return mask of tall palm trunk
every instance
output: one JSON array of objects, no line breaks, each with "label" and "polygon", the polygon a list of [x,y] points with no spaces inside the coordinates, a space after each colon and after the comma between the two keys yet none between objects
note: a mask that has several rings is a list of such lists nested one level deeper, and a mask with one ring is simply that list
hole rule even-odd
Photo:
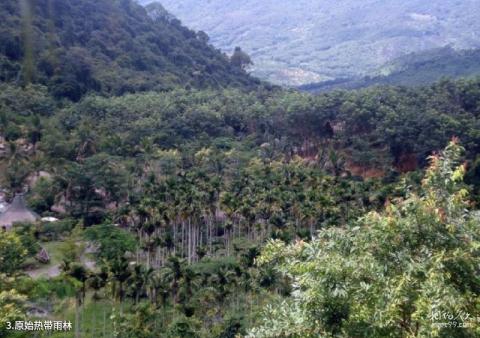
[{"label": "tall palm trunk", "polygon": [[81,318],[80,320],[81,302],[81,292],[77,292],[76,296],[75,309],[75,338],[79,338],[81,337],[80,332]]}]

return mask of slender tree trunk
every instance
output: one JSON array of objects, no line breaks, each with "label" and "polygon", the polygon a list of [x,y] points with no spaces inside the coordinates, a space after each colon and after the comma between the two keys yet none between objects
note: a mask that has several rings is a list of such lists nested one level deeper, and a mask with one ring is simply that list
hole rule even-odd
[{"label": "slender tree trunk", "polygon": [[[92,319],[93,324],[92,329],[93,333],[93,337],[96,337],[96,318],[95,311],[93,311],[92,314],[93,318]],[[96,311],[96,302],[97,301],[93,300],[93,306]]]},{"label": "slender tree trunk", "polygon": [[226,251],[228,256],[228,229],[227,230],[225,226],[224,227],[224,241],[225,253]]},{"label": "slender tree trunk", "polygon": [[175,257],[176,253],[176,239],[177,225],[176,221],[174,221],[173,226],[173,254]]},{"label": "slender tree trunk", "polygon": [[198,241],[198,229],[199,227],[197,222],[195,222],[192,226],[193,237],[192,246],[192,258],[193,262],[195,262],[197,261],[196,252]]},{"label": "slender tree trunk", "polygon": [[192,239],[191,232],[191,221],[189,217],[188,219],[188,235],[187,233],[188,239],[188,258],[187,260],[189,265],[191,262],[191,243]]},{"label": "slender tree trunk", "polygon": [[195,262],[195,231],[196,233],[195,226],[196,228],[195,223],[193,223],[190,225],[191,233],[192,234],[190,234],[192,238],[190,242],[191,242],[191,246],[190,253],[192,256],[192,257],[190,260],[191,263]]},{"label": "slender tree trunk", "polygon": [[202,246],[204,245],[204,235],[203,237],[204,232],[205,231],[203,231],[205,227],[204,228],[204,224],[203,227],[199,228],[199,245]]},{"label": "slender tree trunk", "polygon": [[106,310],[104,306],[103,313],[103,333],[102,337],[106,337]]},{"label": "slender tree trunk", "polygon": [[146,264],[148,270],[150,267],[150,259],[151,253],[149,236],[147,239],[148,243],[147,241],[147,248],[146,253],[147,255],[146,259],[147,261]]},{"label": "slender tree trunk", "polygon": [[185,257],[186,248],[185,237],[185,221],[182,220],[182,249],[183,247],[182,257]]},{"label": "slender tree trunk", "polygon": [[75,338],[80,338],[80,316],[81,298],[79,294],[76,295],[75,314]]},{"label": "slender tree trunk", "polygon": [[209,216],[208,223],[209,230],[208,231],[208,239],[209,253],[211,256],[212,252],[212,231],[213,233],[212,227],[212,218],[213,217]]}]

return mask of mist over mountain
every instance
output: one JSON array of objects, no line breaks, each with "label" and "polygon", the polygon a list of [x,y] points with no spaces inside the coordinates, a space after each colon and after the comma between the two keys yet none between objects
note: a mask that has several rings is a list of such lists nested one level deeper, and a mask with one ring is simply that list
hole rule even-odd
[{"label": "mist over mountain", "polygon": [[[358,77],[374,73],[385,64],[392,60],[407,54],[447,46],[457,49],[468,49],[480,46],[480,24],[479,18],[480,8],[477,0],[433,0],[429,1],[417,0],[361,0],[328,1],[324,0],[275,1],[271,0],[260,1],[196,0],[161,0],[162,5],[190,28],[206,31],[214,45],[229,53],[236,46],[240,46],[250,54],[255,64],[253,74],[280,84],[297,85],[341,78]],[[142,0],[144,5],[152,0]]]}]

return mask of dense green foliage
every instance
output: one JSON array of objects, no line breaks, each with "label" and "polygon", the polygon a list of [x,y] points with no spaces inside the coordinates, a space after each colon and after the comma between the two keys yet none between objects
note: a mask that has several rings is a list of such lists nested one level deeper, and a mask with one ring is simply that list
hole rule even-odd
[{"label": "dense green foliage", "polygon": [[[252,150],[270,159],[289,158],[296,155],[316,161],[322,166],[331,161],[329,152],[336,153],[338,165],[347,162],[389,170],[402,162],[406,155],[413,154],[415,162],[425,163],[424,159],[433,151],[440,149],[453,136],[459,136],[465,145],[470,159],[479,151],[478,118],[478,103],[480,95],[480,85],[478,80],[453,82],[445,81],[421,89],[391,88],[376,88],[358,92],[337,92],[314,97],[292,92],[261,92],[244,94],[237,90],[215,91],[172,91],[168,93],[150,93],[110,98],[91,96],[74,105],[59,107],[53,117],[41,121],[38,132],[43,137],[36,147],[56,163],[78,162],[66,172],[74,175],[79,170],[82,175],[98,176],[96,189],[121,189],[124,184],[117,183],[112,187],[101,172],[112,170],[118,172],[118,176],[109,176],[107,180],[126,179],[125,172],[131,164],[113,165],[128,159],[146,162],[153,156],[166,157],[159,162],[170,162],[175,167],[164,170],[192,167],[195,160],[194,155],[204,148],[210,149],[221,170],[229,164],[222,159],[234,149],[233,156],[245,156],[248,161]],[[3,99],[5,122],[2,126],[9,141],[28,138],[35,126],[35,115],[49,113],[49,99],[43,95],[45,89],[29,87],[30,101],[34,100],[47,108],[35,114],[19,103],[25,95],[22,90],[5,87]],[[110,191],[112,201],[120,192]],[[175,154],[170,150],[176,150],[181,153]],[[343,168],[337,168],[340,175]]]},{"label": "dense green foliage", "polygon": [[[77,221],[76,235],[97,247],[96,270],[88,271],[78,262],[80,254],[65,254],[63,270],[77,302],[77,313],[82,312],[84,302],[95,308],[97,300],[114,302],[117,334],[154,336],[156,331],[175,337],[190,334],[202,337],[216,331],[220,338],[224,332],[245,333],[257,322],[258,310],[277,294],[290,295],[290,288],[286,280],[270,267],[256,267],[253,263],[265,241],[272,237],[289,243],[299,239],[307,241],[319,230],[353,223],[368,211],[378,211],[393,198],[409,198],[409,191],[421,193],[419,174],[407,170],[420,170],[426,157],[456,135],[462,138],[470,163],[468,183],[478,183],[477,161],[479,139],[478,106],[480,87],[478,80],[465,81],[445,81],[420,89],[378,88],[355,92],[337,92],[315,96],[285,91],[263,91],[244,93],[238,90],[208,91],[176,90],[165,93],[152,92],[115,97],[87,96],[77,103],[57,103],[43,86],[16,87],[5,85],[1,102],[5,118],[2,131],[10,130],[7,143],[11,149],[3,162],[11,170],[3,178],[6,186],[21,187],[31,172],[45,171],[52,174],[39,180],[31,193],[38,212],[48,213],[52,207],[64,209],[64,216]],[[39,238],[67,238],[74,235],[66,222],[55,229],[46,227],[38,232]],[[59,298],[73,296],[56,284],[51,284]],[[35,141],[35,150],[25,151],[24,140]],[[141,319],[150,324],[136,327]]]},{"label": "dense green foliage", "polygon": [[89,91],[118,95],[124,93],[151,90],[167,90],[177,86],[188,87],[214,87],[235,86],[243,88],[253,88],[260,82],[247,76],[240,68],[232,66],[227,57],[208,45],[202,36],[182,26],[178,20],[159,17],[150,17],[144,8],[129,0],[121,1],[80,1],[46,0],[39,1],[23,0],[4,0],[0,5],[0,64],[0,80],[8,82],[29,81],[45,84],[55,97],[77,100]]},{"label": "dense green foliage", "polygon": [[[4,19],[0,87],[0,187],[8,202],[18,191],[26,192],[28,205],[44,218],[32,224],[14,224],[11,229],[0,231],[0,316],[9,321],[36,317],[71,320],[75,326],[69,337],[105,337],[236,338],[240,336],[292,337],[342,336],[368,337],[425,337],[433,328],[428,319],[431,310],[478,313],[478,203],[480,199],[480,79],[442,81],[420,88],[380,87],[356,91],[338,91],[315,96],[259,84],[242,70],[252,61],[240,48],[229,59],[207,46],[207,34],[188,31],[158,4],[145,10],[130,1],[51,1],[0,3],[0,14]],[[431,331],[442,337],[472,337],[479,332],[469,329]],[[458,138],[440,155],[435,155],[455,136],[461,139],[466,164],[460,167]],[[27,332],[14,334],[0,322],[0,336],[29,337]],[[48,252],[48,260],[38,256],[41,247]],[[429,155],[433,160],[422,182]],[[466,203],[469,190],[473,203]]]},{"label": "dense green foliage", "polygon": [[[442,154],[433,156],[419,195],[412,193],[405,199],[396,200],[382,213],[369,213],[351,227],[322,230],[311,243],[300,242],[287,246],[280,241],[270,242],[258,262],[262,264],[272,264],[275,269],[291,279],[294,289],[292,297],[267,308],[262,325],[251,332],[250,337],[302,337],[476,337],[480,333],[476,317],[478,313],[480,288],[478,270],[480,231],[477,217],[468,210],[467,192],[462,182],[466,166],[460,165],[461,147],[452,142]],[[448,321],[439,313],[454,315],[457,326],[442,327],[440,323]]]}]

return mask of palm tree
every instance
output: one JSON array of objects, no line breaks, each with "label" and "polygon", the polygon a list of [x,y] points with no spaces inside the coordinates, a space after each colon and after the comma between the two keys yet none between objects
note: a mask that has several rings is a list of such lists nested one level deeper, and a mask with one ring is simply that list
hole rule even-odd
[{"label": "palm tree", "polygon": [[80,337],[80,329],[81,323],[80,316],[81,308],[85,298],[86,292],[86,283],[88,279],[89,275],[86,269],[81,264],[71,263],[65,262],[64,269],[66,275],[72,279],[80,283],[80,287],[76,291],[75,316],[75,338]]},{"label": "palm tree", "polygon": [[106,270],[102,269],[101,273],[97,273],[91,274],[89,279],[88,280],[88,286],[92,288],[94,290],[93,299],[94,301],[98,299],[99,297],[98,292],[105,286],[107,282],[108,274]]},{"label": "palm tree", "polygon": [[89,273],[88,272],[83,265],[75,263],[71,263],[69,269],[66,273],[73,278],[79,281],[82,285],[80,291],[81,299],[82,303],[85,298],[86,292],[87,281],[89,277]]},{"label": "palm tree", "polygon": [[146,235],[144,239],[143,240],[143,246],[146,251],[147,255],[147,268],[151,268],[151,259],[152,253],[157,246],[158,246],[158,242],[156,239],[152,237],[153,234],[157,229],[159,227],[157,222],[150,220],[143,224],[142,228],[142,232]]},{"label": "palm tree", "polygon": [[146,174],[151,168],[151,161],[156,148],[154,143],[153,142],[152,138],[151,138],[146,137],[142,139],[140,143],[139,150],[142,155],[141,154],[143,165],[143,173]]},{"label": "palm tree", "polygon": [[114,260],[110,261],[108,266],[109,270],[109,275],[112,288],[112,292],[113,298],[121,302],[123,301],[124,295],[124,284],[130,276],[130,271],[128,268],[129,265],[127,260],[123,256]]},{"label": "palm tree", "polygon": [[16,191],[21,191],[23,187],[23,184],[29,173],[26,154],[22,151],[16,143],[10,140],[9,145],[9,158],[7,162],[6,178],[11,188]]},{"label": "palm tree", "polygon": [[222,266],[211,276],[210,281],[211,284],[216,286],[217,294],[217,300],[222,304],[225,300],[227,296],[230,291],[230,286],[236,282],[236,276],[235,272],[227,268]]},{"label": "palm tree", "polygon": [[172,294],[173,303],[177,305],[178,301],[179,283],[184,274],[184,270],[185,260],[180,258],[176,256],[171,256],[168,260],[166,265],[163,271],[165,278],[169,281]]},{"label": "palm tree", "polygon": [[198,286],[197,273],[190,267],[185,267],[179,286],[179,300],[185,308],[187,301],[191,299],[194,291]]},{"label": "palm tree", "polygon": [[36,113],[35,115],[33,115],[29,129],[29,141],[32,143],[33,147],[33,154],[36,154],[36,147],[42,136],[42,127],[41,122],[39,117]]},{"label": "palm tree", "polygon": [[150,283],[153,276],[154,270],[150,268],[146,267],[142,265],[135,265],[132,272],[128,279],[129,284],[132,290],[134,296],[135,304],[138,304],[141,296],[146,293],[148,297],[148,293],[149,289],[147,287]]},{"label": "palm tree", "polygon": [[167,305],[170,288],[170,277],[167,273],[162,273],[166,271],[156,270],[158,271],[154,271],[151,277],[147,286],[148,290],[149,290],[148,294],[151,302],[158,308],[160,302],[164,309]]},{"label": "palm tree", "polygon": [[[92,288],[94,291],[94,293],[92,297],[94,305],[96,305],[96,302],[99,297],[98,294],[99,290],[105,287],[107,281],[108,275],[108,274],[105,268],[102,268],[102,270],[100,273],[92,274],[88,280],[88,286]],[[96,326],[96,315],[93,315],[93,336],[95,336]]]}]

